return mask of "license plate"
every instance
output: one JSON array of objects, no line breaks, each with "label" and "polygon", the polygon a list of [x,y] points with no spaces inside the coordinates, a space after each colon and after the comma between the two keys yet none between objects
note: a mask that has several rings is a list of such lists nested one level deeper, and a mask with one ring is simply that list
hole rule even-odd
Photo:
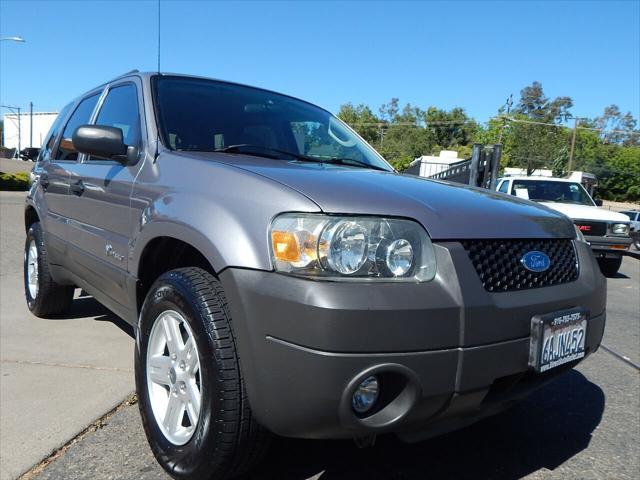
[{"label": "license plate", "polygon": [[587,312],[582,309],[573,309],[544,315],[534,316],[532,320],[529,365],[539,372],[544,372],[561,365],[585,357],[585,344],[587,325]]}]

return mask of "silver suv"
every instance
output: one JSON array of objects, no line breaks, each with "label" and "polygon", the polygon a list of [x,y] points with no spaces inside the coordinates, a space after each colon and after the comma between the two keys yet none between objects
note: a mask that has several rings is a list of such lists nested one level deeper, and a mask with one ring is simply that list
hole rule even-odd
[{"label": "silver suv", "polygon": [[135,377],[144,429],[157,460],[176,479],[228,478],[252,469],[262,457],[273,435],[307,438],[355,438],[363,446],[379,434],[392,433],[409,442],[460,427],[497,412],[573,366],[599,347],[605,323],[606,283],[589,249],[567,217],[529,201],[489,191],[401,175],[345,124],[325,110],[289,96],[232,83],[193,77],[132,72],[86,93],[63,109],[44,144],[25,207],[24,283],[28,307],[37,316],[65,315],[77,287],[85,290],[133,326],[136,332]]}]

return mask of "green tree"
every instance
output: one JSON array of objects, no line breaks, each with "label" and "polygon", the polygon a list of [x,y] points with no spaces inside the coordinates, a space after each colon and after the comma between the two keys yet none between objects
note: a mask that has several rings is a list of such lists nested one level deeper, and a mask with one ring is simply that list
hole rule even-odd
[{"label": "green tree", "polygon": [[354,106],[350,102],[341,106],[337,116],[351,127],[369,143],[375,146],[379,142],[382,122],[371,110],[368,106],[361,104]]},{"label": "green tree", "polygon": [[597,128],[604,130],[601,134],[601,137],[605,143],[613,143],[628,146],[640,146],[640,130],[636,129],[637,123],[630,111],[623,115],[617,105],[613,104],[605,108],[602,116],[596,117],[594,122]]},{"label": "green tree", "polygon": [[478,128],[478,126],[474,120],[469,118],[463,108],[456,107],[448,111],[431,106],[424,114],[424,121],[428,132],[431,137],[432,143],[442,149],[450,149],[456,146],[464,146],[470,144]]}]

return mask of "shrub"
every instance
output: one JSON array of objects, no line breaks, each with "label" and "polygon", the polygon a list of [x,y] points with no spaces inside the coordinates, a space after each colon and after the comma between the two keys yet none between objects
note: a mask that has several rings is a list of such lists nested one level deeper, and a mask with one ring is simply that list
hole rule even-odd
[{"label": "shrub", "polygon": [[25,191],[29,189],[29,174],[27,173],[5,174],[7,173],[0,172],[0,191]]}]

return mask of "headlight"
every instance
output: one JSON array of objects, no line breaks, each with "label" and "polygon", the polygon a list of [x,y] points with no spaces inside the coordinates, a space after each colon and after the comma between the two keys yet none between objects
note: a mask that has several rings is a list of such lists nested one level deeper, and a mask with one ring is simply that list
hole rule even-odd
[{"label": "headlight", "polygon": [[629,233],[629,225],[624,223],[615,223],[611,225],[611,230],[613,234],[622,235],[628,235]]},{"label": "headlight", "polygon": [[272,256],[276,271],[310,277],[337,280],[372,280],[429,281],[435,276],[436,266],[434,249],[430,239],[423,227],[413,221],[401,219],[288,213],[278,216],[271,225],[270,234]]},{"label": "headlight", "polygon": [[582,232],[577,225],[574,225],[574,226],[576,233],[576,240],[579,241],[583,242],[588,243],[585,238]]}]

